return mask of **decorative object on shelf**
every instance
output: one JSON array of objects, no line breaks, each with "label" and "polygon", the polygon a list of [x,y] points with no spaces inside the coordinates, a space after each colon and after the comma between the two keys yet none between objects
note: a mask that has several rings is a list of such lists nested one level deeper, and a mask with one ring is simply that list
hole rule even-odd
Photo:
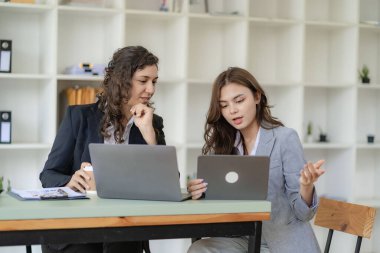
[{"label": "decorative object on shelf", "polygon": [[376,136],[372,134],[368,134],[367,137],[367,143],[372,143],[370,144],[374,143],[375,137]]},{"label": "decorative object on shelf", "polygon": [[6,73],[10,73],[11,71],[11,66],[12,60],[11,62],[12,54],[12,41],[10,40],[0,40],[0,72]]},{"label": "decorative object on shelf", "polygon": [[324,132],[320,126],[319,129],[320,132],[319,137],[319,142],[328,142],[327,137],[327,133]]},{"label": "decorative object on shelf", "polygon": [[359,69],[359,75],[363,84],[369,84],[370,82],[369,74],[369,70],[368,66],[364,64],[362,68],[361,69],[360,71]]},{"label": "decorative object on shelf", "polygon": [[11,122],[12,120],[10,111],[0,111],[0,144],[10,144],[11,142]]},{"label": "decorative object on shelf", "polygon": [[307,125],[307,131],[306,142],[308,143],[312,143],[313,141],[313,133],[312,135],[313,128],[312,123],[310,120]]},{"label": "decorative object on shelf", "polygon": [[4,179],[2,175],[0,178],[0,195],[3,191],[3,179]]},{"label": "decorative object on shelf", "polygon": [[14,3],[31,4],[35,4],[35,0],[9,0],[9,2]]},{"label": "decorative object on shelf", "polygon": [[161,4],[159,10],[163,12],[168,12],[169,10],[167,2],[167,0],[161,0]]},{"label": "decorative object on shelf", "polygon": [[104,75],[105,67],[105,65],[103,64],[82,63],[81,63],[79,64],[67,67],[64,72],[64,74],[79,75]]}]

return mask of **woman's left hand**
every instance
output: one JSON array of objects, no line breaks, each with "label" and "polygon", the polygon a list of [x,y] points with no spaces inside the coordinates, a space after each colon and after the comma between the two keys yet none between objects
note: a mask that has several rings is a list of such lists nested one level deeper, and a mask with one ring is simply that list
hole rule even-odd
[{"label": "woman's left hand", "polygon": [[157,144],[156,141],[156,137],[155,132],[153,126],[153,116],[154,108],[149,107],[145,104],[140,103],[135,105],[130,109],[130,111],[134,117],[134,123],[139,129],[144,138],[148,145],[149,144]]},{"label": "woman's left hand", "polygon": [[299,181],[302,187],[303,186],[307,187],[309,186],[313,186],[316,181],[317,181],[319,177],[325,173],[325,170],[321,168],[325,161],[323,160],[319,160],[319,161],[313,164],[314,163],[309,162],[306,164],[305,164],[303,169],[301,170],[300,175]]}]

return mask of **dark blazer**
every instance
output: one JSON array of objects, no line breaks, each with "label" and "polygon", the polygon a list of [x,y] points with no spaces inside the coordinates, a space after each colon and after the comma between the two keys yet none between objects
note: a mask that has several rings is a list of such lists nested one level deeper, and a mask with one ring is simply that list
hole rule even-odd
[{"label": "dark blazer", "polygon": [[[100,132],[100,122],[103,114],[98,107],[98,103],[94,103],[96,104],[69,106],[66,112],[57,134],[50,153],[43,169],[39,176],[43,187],[60,187],[66,185],[69,181],[74,173],[79,169],[82,162],[91,162],[88,147],[90,143],[104,143],[104,139]],[[158,145],[165,145],[165,138],[163,130],[163,119],[154,113],[153,118],[153,126],[156,132],[156,137]],[[147,144],[138,128],[133,123],[129,138],[129,144]]]}]

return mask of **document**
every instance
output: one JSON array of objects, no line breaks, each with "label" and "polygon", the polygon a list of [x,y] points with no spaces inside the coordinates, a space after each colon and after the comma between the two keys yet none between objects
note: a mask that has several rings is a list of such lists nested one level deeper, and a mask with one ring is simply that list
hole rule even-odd
[{"label": "document", "polygon": [[71,188],[67,187],[55,187],[53,188],[31,189],[26,190],[12,189],[10,193],[10,195],[23,200],[49,200],[70,199],[87,199],[86,194],[78,192],[73,191]]}]

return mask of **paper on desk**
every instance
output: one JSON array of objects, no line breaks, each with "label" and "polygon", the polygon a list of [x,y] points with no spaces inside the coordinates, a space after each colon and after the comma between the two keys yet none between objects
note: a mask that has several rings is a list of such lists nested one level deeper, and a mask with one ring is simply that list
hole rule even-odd
[{"label": "paper on desk", "polygon": [[12,189],[11,192],[12,193],[23,199],[28,200],[50,199],[75,199],[86,198],[86,194],[85,194],[78,192],[73,191],[71,188],[67,187],[55,187],[51,188],[33,189],[22,190],[16,189]]}]

